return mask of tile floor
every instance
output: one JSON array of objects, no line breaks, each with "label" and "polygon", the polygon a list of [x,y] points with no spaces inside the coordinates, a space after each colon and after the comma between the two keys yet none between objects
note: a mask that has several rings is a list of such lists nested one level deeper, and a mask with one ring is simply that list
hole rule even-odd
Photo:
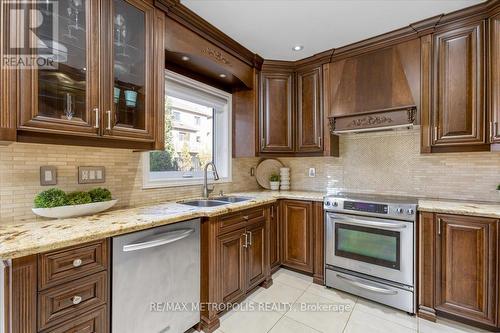
[{"label": "tile floor", "polygon": [[[222,316],[220,328],[215,332],[220,333],[315,333],[319,332],[330,333],[369,333],[452,333],[485,332],[474,328],[449,321],[439,321],[435,323],[419,319],[414,316],[410,316],[403,312],[348,294],[319,286],[312,283],[312,278],[289,270],[281,269],[273,275],[273,285],[268,289],[259,288],[242,303],[239,309],[234,309]],[[305,309],[306,306],[322,307]],[[282,306],[276,306],[280,302]]]}]

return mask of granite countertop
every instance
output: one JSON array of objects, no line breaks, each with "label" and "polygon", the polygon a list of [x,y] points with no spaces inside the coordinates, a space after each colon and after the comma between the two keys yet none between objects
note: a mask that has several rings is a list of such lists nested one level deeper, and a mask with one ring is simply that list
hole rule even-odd
[{"label": "granite countertop", "polygon": [[[201,217],[213,217],[274,202],[279,199],[293,199],[323,202],[324,192],[295,191],[255,191],[253,192],[245,192],[231,193],[230,195],[246,196],[252,198],[251,200],[214,207],[194,207],[172,202],[167,202],[150,206],[113,210],[91,216],[57,220],[30,221],[18,223],[0,223],[0,259],[11,259],[52,250],[127,233]],[[420,211],[500,218],[500,204],[482,202],[429,199],[422,199],[418,202]]]},{"label": "granite countertop", "polygon": [[56,220],[30,221],[18,223],[0,223],[0,259],[11,259],[52,250],[127,233],[196,218],[217,216],[273,202],[282,198],[318,201],[322,201],[325,193],[315,192],[291,191],[282,192],[262,191],[234,193],[230,194],[251,197],[251,200],[214,207],[194,207],[172,202],[167,202],[151,206],[114,210],[91,216]]},{"label": "granite countertop", "polygon": [[434,199],[421,199],[418,203],[418,210],[421,211],[462,215],[479,216],[483,217],[500,218],[500,203],[488,202],[460,201],[456,200]]}]

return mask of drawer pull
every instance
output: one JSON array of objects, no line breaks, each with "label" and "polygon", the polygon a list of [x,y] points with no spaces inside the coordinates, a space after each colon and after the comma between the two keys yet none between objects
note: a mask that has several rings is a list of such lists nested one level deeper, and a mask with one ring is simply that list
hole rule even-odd
[{"label": "drawer pull", "polygon": [[244,221],[245,220],[249,220],[249,216],[243,216]]},{"label": "drawer pull", "polygon": [[72,303],[75,305],[77,305],[81,303],[83,299],[82,298],[81,296],[75,296],[73,297],[72,298]]},{"label": "drawer pull", "polygon": [[82,261],[79,257],[78,259],[73,260],[73,267],[80,267],[82,265]]}]

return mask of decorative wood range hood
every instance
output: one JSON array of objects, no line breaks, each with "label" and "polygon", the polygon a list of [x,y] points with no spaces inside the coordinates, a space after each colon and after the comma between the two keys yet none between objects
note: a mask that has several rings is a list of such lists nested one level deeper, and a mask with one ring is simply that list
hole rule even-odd
[{"label": "decorative wood range hood", "polygon": [[332,87],[331,106],[329,119],[331,134],[337,134],[389,130],[411,127],[418,122],[417,104],[419,100],[419,64],[420,54],[418,42],[412,41],[380,50],[341,60],[332,63],[331,78]]}]

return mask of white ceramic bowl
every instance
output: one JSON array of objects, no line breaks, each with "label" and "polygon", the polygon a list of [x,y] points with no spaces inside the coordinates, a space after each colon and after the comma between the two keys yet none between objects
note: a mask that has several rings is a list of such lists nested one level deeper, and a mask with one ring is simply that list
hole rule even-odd
[{"label": "white ceramic bowl", "polygon": [[76,205],[72,205],[49,208],[32,208],[33,213],[39,216],[50,218],[55,218],[60,219],[80,216],[96,214],[100,212],[104,211],[110,208],[116,204],[118,200],[111,200],[107,201],[86,204]]}]

